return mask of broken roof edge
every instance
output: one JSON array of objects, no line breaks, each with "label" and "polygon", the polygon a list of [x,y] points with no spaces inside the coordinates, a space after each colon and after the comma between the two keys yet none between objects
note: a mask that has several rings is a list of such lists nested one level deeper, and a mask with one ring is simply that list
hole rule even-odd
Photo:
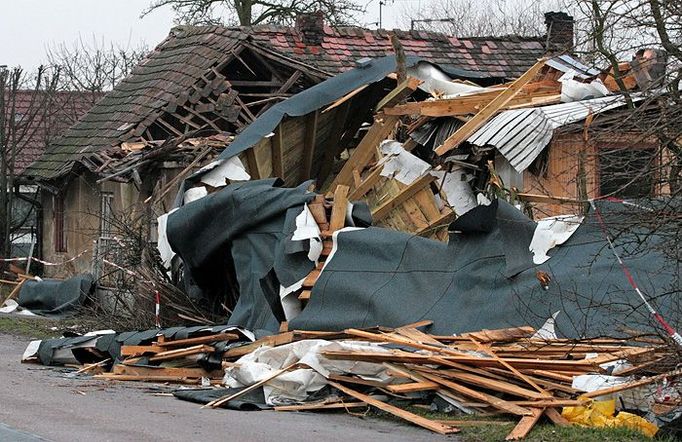
[{"label": "broken roof edge", "polygon": [[[263,138],[270,134],[285,117],[297,117],[302,116],[328,105],[360,87],[383,80],[389,74],[395,71],[397,66],[395,56],[387,56],[381,58],[373,59],[365,66],[355,68],[332,77],[285,100],[272,107],[252,123],[221,153],[219,158],[223,160],[236,156],[255,145]],[[406,56],[406,63],[408,67],[414,66],[421,62],[428,63],[438,67],[452,77],[459,77],[476,79],[485,77],[480,73],[449,67],[444,67],[415,56]]]}]

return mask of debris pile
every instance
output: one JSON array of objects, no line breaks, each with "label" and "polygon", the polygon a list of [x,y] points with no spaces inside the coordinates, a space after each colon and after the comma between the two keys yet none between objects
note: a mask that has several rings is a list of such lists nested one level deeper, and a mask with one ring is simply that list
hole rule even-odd
[{"label": "debris pile", "polygon": [[174,392],[177,397],[202,403],[209,408],[221,407],[305,411],[374,407],[417,425],[442,434],[458,432],[458,421],[437,421],[415,414],[415,408],[454,410],[459,414],[504,415],[518,423],[506,439],[522,439],[542,417],[557,425],[595,425],[584,418],[605,402],[617,398],[620,419],[612,425],[624,425],[653,436],[658,428],[648,420],[662,424],[673,409],[679,415],[680,396],[669,395],[682,371],[671,369],[669,350],[661,340],[638,336],[622,339],[572,340],[540,337],[544,334],[528,326],[495,330],[484,330],[453,336],[432,335],[418,330],[432,324],[429,320],[396,328],[347,329],[340,332],[291,331],[256,339],[250,332],[227,326],[165,329],[117,334],[92,334],[79,337],[31,343],[23,360],[55,365],[73,363],[77,374],[94,374],[95,378],[117,381],[137,381],[182,384],[202,384],[200,389],[182,388]]}]

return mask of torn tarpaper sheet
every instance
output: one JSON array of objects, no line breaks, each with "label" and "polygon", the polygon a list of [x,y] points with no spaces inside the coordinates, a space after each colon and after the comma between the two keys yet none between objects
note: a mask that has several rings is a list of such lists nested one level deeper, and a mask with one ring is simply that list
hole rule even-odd
[{"label": "torn tarpaper sheet", "polygon": [[183,200],[183,204],[187,204],[193,201],[195,201],[204,197],[208,194],[207,190],[205,186],[200,186],[198,187],[194,187],[187,190],[184,194]]},{"label": "torn tarpaper sheet", "polygon": [[382,159],[383,167],[382,171],[380,172],[381,176],[392,177],[403,184],[407,185],[411,184],[432,167],[429,164],[403,149],[402,144],[396,141],[390,140],[386,140],[381,143],[380,147],[382,154],[386,156]]},{"label": "torn tarpaper sheet", "polygon": [[302,309],[300,300],[298,298],[298,291],[302,288],[305,278],[302,279],[288,287],[280,286],[279,298],[284,311],[285,317],[287,321],[294,319],[300,313]]},{"label": "torn tarpaper sheet", "polygon": [[529,247],[529,249],[533,254],[533,262],[536,264],[542,264],[551,258],[546,253],[556,246],[565,243],[579,227],[585,217],[572,215],[563,215],[559,216],[550,217],[539,220]]},{"label": "torn tarpaper sheet", "polygon": [[380,381],[389,379],[386,373],[386,368],[381,364],[364,362],[326,359],[321,353],[328,350],[338,350],[372,352],[388,352],[378,344],[355,341],[330,341],[309,339],[275,347],[262,347],[236,361],[234,365],[226,369],[224,381],[226,385],[233,388],[251,385],[270,375],[277,370],[297,362],[310,368],[297,369],[283,374],[268,382],[263,388],[266,403],[270,405],[278,405],[305,401],[310,394],[326,386],[326,378],[330,373],[343,374],[353,374],[366,378]]},{"label": "torn tarpaper sheet", "polygon": [[436,185],[445,193],[448,204],[452,207],[456,214],[460,216],[472,209],[478,206],[477,199],[472,190],[467,180],[467,175],[463,168],[456,168],[450,172],[436,171],[429,172],[438,178]]},{"label": "torn tarpaper sheet", "polygon": [[453,82],[451,78],[441,70],[432,64],[425,62],[420,62],[414,66],[407,68],[407,75],[424,81],[419,85],[419,89],[429,93],[435,97],[440,97],[444,96],[453,97],[466,93],[477,92],[484,89],[478,86],[457,82]]},{"label": "torn tarpaper sheet", "polygon": [[308,258],[317,264],[317,263],[322,251],[322,243],[320,235],[321,233],[318,225],[309,209],[307,204],[304,204],[304,207],[301,213],[296,218],[296,229],[293,234],[292,241],[300,241],[309,240],[309,245]]},{"label": "torn tarpaper sheet", "polygon": [[561,84],[561,101],[562,103],[577,101],[602,97],[608,95],[609,91],[599,78],[589,83],[583,83],[573,79],[576,73],[574,70],[569,70],[558,79]]},{"label": "torn tarpaper sheet", "polygon": [[200,181],[213,187],[221,187],[227,185],[226,180],[235,181],[248,181],[251,177],[246,171],[244,166],[238,157],[234,156],[225,160],[217,160],[203,167],[199,172],[205,172]]},{"label": "torn tarpaper sheet", "polygon": [[531,339],[539,339],[546,340],[557,339],[557,335],[555,329],[555,325],[557,316],[559,315],[560,311],[556,311],[550,318],[549,317],[540,329],[535,332]]},{"label": "torn tarpaper sheet", "polygon": [[177,210],[177,207],[169,212],[162,215],[157,218],[157,232],[158,236],[157,245],[163,264],[166,269],[170,269],[173,257],[175,256],[175,253],[170,246],[167,235],[167,221],[170,214]]}]

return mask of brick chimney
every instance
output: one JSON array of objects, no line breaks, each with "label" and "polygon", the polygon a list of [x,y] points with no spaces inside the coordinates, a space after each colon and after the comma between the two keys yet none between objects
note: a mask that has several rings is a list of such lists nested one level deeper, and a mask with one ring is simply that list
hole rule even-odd
[{"label": "brick chimney", "polygon": [[547,28],[546,41],[546,49],[548,53],[572,53],[574,46],[574,18],[563,12],[547,12],[545,15],[545,23]]},{"label": "brick chimney", "polygon": [[295,29],[301,36],[303,43],[307,45],[319,45],[323,41],[324,35],[324,15],[322,11],[318,11],[311,13],[302,13],[296,16]]}]

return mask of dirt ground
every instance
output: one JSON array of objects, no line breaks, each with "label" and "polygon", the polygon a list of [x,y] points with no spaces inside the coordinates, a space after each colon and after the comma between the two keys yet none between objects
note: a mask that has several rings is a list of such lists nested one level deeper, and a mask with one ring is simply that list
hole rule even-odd
[{"label": "dirt ground", "polygon": [[443,437],[415,427],[380,419],[356,417],[340,413],[301,413],[265,411],[254,412],[200,409],[198,405],[182,401],[172,397],[158,396],[153,392],[165,391],[168,387],[156,384],[121,383],[70,377],[65,372],[37,365],[20,363],[20,358],[30,339],[0,333],[0,440],[5,441],[199,441],[203,442],[231,440],[273,442],[313,440],[326,442],[355,440],[360,441],[428,441],[459,440],[456,436]]}]

